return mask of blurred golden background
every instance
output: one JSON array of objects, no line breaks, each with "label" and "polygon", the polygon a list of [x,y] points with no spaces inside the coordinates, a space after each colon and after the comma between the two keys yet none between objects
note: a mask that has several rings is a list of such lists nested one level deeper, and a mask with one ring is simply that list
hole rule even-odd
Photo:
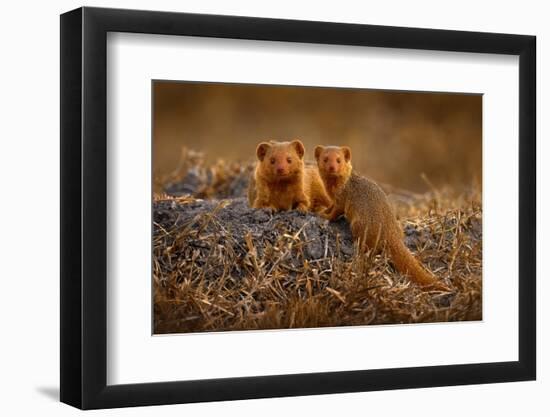
[{"label": "blurred golden background", "polygon": [[306,158],[313,159],[314,145],[349,145],[352,149],[352,161],[356,170],[378,181],[418,192],[426,191],[431,183],[436,186],[450,185],[459,191],[474,184],[481,184],[482,164],[482,95],[463,94],[403,92],[377,90],[209,83],[155,81],[153,85],[153,153],[153,167],[155,175],[165,175],[177,167],[182,146],[205,153],[206,162],[214,162],[220,158],[229,161],[249,161],[255,159],[256,144],[267,139],[280,140],[301,139],[306,147]]}]

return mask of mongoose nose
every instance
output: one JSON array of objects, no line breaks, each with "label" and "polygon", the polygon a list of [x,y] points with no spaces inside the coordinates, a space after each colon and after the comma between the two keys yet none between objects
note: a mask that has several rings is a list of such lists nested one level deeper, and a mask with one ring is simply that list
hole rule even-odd
[{"label": "mongoose nose", "polygon": [[285,171],[284,168],[277,168],[277,174],[281,175],[284,174]]},{"label": "mongoose nose", "polygon": [[334,166],[330,166],[329,168],[329,172],[335,172],[335,167]]}]

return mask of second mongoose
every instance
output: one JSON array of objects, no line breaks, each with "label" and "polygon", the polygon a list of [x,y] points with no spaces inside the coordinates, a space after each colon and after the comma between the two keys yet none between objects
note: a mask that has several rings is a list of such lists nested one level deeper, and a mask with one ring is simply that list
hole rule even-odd
[{"label": "second mongoose", "polygon": [[353,172],[351,161],[351,151],[349,147],[328,146],[330,147],[316,146],[315,151],[315,156],[320,174],[324,182],[327,193],[333,201],[333,206],[324,213],[325,218],[333,221],[343,214],[349,223],[354,240],[359,244],[362,250],[372,249],[373,250],[386,248],[396,268],[402,273],[409,276],[411,280],[422,286],[448,290],[432,273],[425,269],[404,244],[402,232],[392,208],[383,190],[374,182]]}]

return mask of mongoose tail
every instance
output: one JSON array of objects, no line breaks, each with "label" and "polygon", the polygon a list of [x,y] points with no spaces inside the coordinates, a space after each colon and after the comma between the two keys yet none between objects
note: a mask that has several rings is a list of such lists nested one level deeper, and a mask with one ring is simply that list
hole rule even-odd
[{"label": "mongoose tail", "polygon": [[394,242],[389,242],[388,247],[392,261],[397,269],[402,273],[408,276],[417,283],[421,285],[430,285],[437,281],[433,274],[424,269],[404,244],[399,241],[392,241]]},{"label": "mongoose tail", "polygon": [[393,240],[388,243],[388,248],[392,260],[396,268],[402,273],[410,278],[414,282],[423,287],[427,287],[434,289],[446,291],[451,291],[448,287],[439,281],[431,272],[424,268],[409,250],[401,240]]}]

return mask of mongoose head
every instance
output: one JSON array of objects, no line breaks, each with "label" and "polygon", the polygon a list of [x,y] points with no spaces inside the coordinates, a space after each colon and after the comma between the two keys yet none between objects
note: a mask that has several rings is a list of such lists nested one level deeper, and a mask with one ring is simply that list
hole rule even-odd
[{"label": "mongoose head", "polygon": [[320,145],[315,147],[315,157],[320,172],[323,176],[332,177],[349,176],[352,170],[351,159],[351,149],[346,146],[339,147],[337,146],[329,146],[325,147]]},{"label": "mongoose head", "polygon": [[286,179],[291,178],[303,172],[304,166],[303,158],[305,153],[305,149],[303,143],[299,140],[295,140],[290,142],[279,142],[275,141],[263,142],[258,145],[256,151],[257,157],[260,163],[261,174],[269,178]]}]

